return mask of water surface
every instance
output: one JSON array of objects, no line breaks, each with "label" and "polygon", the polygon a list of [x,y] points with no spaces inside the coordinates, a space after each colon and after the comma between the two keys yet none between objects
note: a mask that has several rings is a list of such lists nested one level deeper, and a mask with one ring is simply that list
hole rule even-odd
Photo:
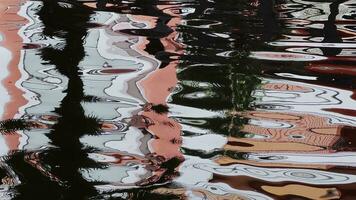
[{"label": "water surface", "polygon": [[356,112],[355,108],[356,2],[352,0],[318,1],[294,0],[245,0],[237,1],[227,0],[105,1],[57,1],[1,0],[0,5],[0,117],[0,153],[1,199],[259,199],[263,200],[276,199],[356,199]]}]

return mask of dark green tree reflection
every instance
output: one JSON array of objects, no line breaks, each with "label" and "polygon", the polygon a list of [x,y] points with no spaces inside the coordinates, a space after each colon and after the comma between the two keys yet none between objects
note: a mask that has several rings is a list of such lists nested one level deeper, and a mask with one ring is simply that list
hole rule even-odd
[{"label": "dark green tree reflection", "polygon": [[[231,10],[221,10],[225,1],[210,5],[211,9],[201,10],[202,13],[195,12],[193,17],[201,18],[198,20],[194,20],[194,24],[189,24],[189,19],[186,27],[181,25],[180,30],[184,42],[187,46],[187,54],[183,57],[183,61],[178,70],[179,87],[172,97],[172,103],[192,107],[225,113],[224,117],[199,119],[199,122],[194,119],[184,118],[179,119],[182,123],[212,131],[216,133],[238,137],[242,134],[239,130],[248,120],[235,114],[239,112],[253,109],[255,99],[253,92],[258,89],[261,83],[259,76],[262,72],[260,63],[256,62],[249,58],[252,49],[256,50],[263,47],[263,42],[273,34],[277,34],[276,30],[272,33],[265,27],[277,20],[269,19],[265,19],[267,16],[273,19],[273,14],[272,6],[266,2],[261,4],[258,10],[246,2],[229,2],[231,6]],[[236,5],[242,10],[248,10],[252,13],[249,20],[258,22],[259,26],[251,30],[250,24],[241,13],[232,14]],[[230,30],[229,35],[225,36],[220,32],[228,28]],[[198,26],[210,24],[212,28],[206,29],[202,29]],[[224,24],[214,25],[214,22],[222,20]],[[223,20],[228,13],[230,20]],[[187,131],[183,134],[189,135],[194,134]],[[210,36],[216,35],[215,39]],[[215,42],[209,41],[213,38]],[[206,11],[211,10],[211,13]]]}]

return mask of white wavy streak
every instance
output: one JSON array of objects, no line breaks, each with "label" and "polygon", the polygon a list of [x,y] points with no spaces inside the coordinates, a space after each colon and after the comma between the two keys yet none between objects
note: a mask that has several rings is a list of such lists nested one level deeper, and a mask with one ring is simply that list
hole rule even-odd
[{"label": "white wavy streak", "polygon": [[199,118],[197,119],[204,118],[209,118],[220,117],[224,116],[223,113],[218,113],[220,112],[213,111],[197,108],[175,104],[169,103],[168,105],[170,109],[170,111],[169,116],[175,118],[173,117],[192,118]]},{"label": "white wavy streak", "polygon": [[[311,92],[285,91],[263,90],[257,90],[254,95],[260,99],[256,103],[257,105],[261,104],[261,105],[265,104],[278,105],[289,106],[291,111],[314,114],[322,116],[327,116],[330,120],[331,123],[343,124],[353,126],[356,124],[356,117],[350,116],[328,111],[325,109],[331,109],[335,108],[342,109],[355,110],[355,100],[351,99],[352,91],[329,87],[312,84],[305,83],[294,81],[281,80],[275,79],[270,79],[264,78],[263,81],[274,84],[285,84],[303,87],[306,88],[311,89]],[[284,94],[285,98],[281,98]]]},{"label": "white wavy streak", "polygon": [[213,179],[213,174],[209,171],[200,169],[193,166],[197,163],[203,163],[212,165],[216,165],[212,160],[206,159],[202,159],[197,157],[191,156],[185,156],[185,160],[182,164],[180,168],[179,167],[180,176],[173,181],[179,185],[183,185],[187,190],[192,192],[187,192],[189,200],[190,199],[198,200],[202,199],[206,200],[206,197],[200,197],[196,195],[193,195],[192,191],[201,189],[206,190],[214,194],[222,196],[231,194],[243,197],[244,199],[259,200],[270,200],[271,198],[262,194],[252,191],[239,190],[232,188],[228,185],[224,183],[210,183],[209,180]]},{"label": "white wavy streak", "polygon": [[248,123],[250,125],[252,125],[267,128],[292,128],[294,126],[293,124],[285,123],[281,121],[264,120],[258,119],[250,119]]},{"label": "white wavy streak", "polygon": [[277,168],[267,168],[257,167],[246,165],[238,164],[227,166],[220,166],[216,164],[206,163],[193,164],[192,167],[212,173],[227,176],[249,176],[258,179],[270,182],[281,182],[285,181],[298,182],[306,184],[319,185],[347,184],[354,183],[356,182],[356,176],[352,175],[330,172],[323,171],[317,170],[299,169]]},{"label": "white wavy streak", "polygon": [[[244,190],[238,190],[233,188],[226,184],[222,183],[221,183],[200,182],[196,184],[191,188],[189,188],[193,190],[196,189],[202,189],[204,190],[223,197],[224,196],[236,195],[239,196],[244,199],[253,200],[271,200],[273,199],[263,194],[256,192]],[[189,193],[188,194],[190,198],[188,199],[206,200],[205,196],[200,198],[196,196],[190,196]]]},{"label": "white wavy streak", "polygon": [[332,48],[356,48],[356,44],[354,43],[328,43],[310,42],[269,42],[268,44],[272,46],[283,47],[291,46],[296,47],[315,47]]},{"label": "white wavy streak", "polygon": [[261,51],[260,51],[252,51],[249,57],[252,58],[261,60],[280,61],[278,62],[285,61],[291,62],[290,61],[296,62],[305,61],[316,61],[325,60],[328,58],[327,57],[315,55],[307,54],[296,53],[284,52]]},{"label": "white wavy streak", "polygon": [[286,73],[276,73],[274,74],[281,77],[292,78],[296,79],[309,80],[317,80],[317,77],[313,76],[297,75],[298,74]]},{"label": "white wavy streak", "polygon": [[[330,10],[329,5],[330,7],[330,2],[311,1],[299,0],[294,0],[293,2],[297,5],[299,4],[313,6],[311,9],[318,10],[322,11],[318,13],[305,12],[306,8],[300,11],[295,11],[291,13],[293,17],[293,18],[306,19],[318,21],[324,21],[328,20],[328,15],[329,17]],[[348,6],[347,2],[346,2],[342,4],[341,3],[339,10],[340,14],[336,16],[336,21],[341,21],[346,20],[342,18],[343,14],[351,13],[354,11],[353,10],[352,6]],[[291,4],[290,3],[286,4],[283,5],[287,6]],[[353,2],[351,1],[353,0],[349,1],[348,2]]]},{"label": "white wavy streak", "polygon": [[[356,167],[356,152],[336,152],[338,153],[322,154],[314,154],[306,153],[308,154],[300,153],[297,154],[293,153],[249,153],[247,159],[256,161],[260,163],[288,163],[310,165],[322,165],[341,166]],[[261,159],[267,157],[272,159]]]},{"label": "white wavy streak", "polygon": [[[0,67],[1,65],[0,72],[0,80],[1,80],[5,79],[8,75],[9,73],[7,68],[12,56],[11,52],[5,48],[0,46],[0,58],[1,56],[0,63]],[[5,88],[3,84],[0,84],[0,91],[2,95],[0,97],[0,115],[1,117],[4,113],[5,106],[6,104],[10,99],[7,89]]]}]

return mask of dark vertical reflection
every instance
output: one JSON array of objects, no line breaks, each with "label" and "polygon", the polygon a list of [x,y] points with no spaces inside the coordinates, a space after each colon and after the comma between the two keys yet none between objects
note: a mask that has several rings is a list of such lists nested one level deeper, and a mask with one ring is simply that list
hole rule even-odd
[{"label": "dark vertical reflection", "polygon": [[[341,4],[347,1],[348,0],[336,0],[330,4],[330,14],[328,17],[328,19],[324,24],[323,32],[324,38],[322,42],[327,43],[341,43],[343,42],[341,37],[338,32],[337,27],[335,24],[336,17],[339,13],[339,8],[340,4]],[[322,51],[324,55],[329,56],[335,56],[339,54],[342,50],[342,48],[337,47],[335,48],[329,47],[327,48],[321,48]]]},{"label": "dark vertical reflection", "polygon": [[88,22],[92,12],[81,7],[75,6],[71,8],[63,8],[56,1],[46,0],[38,13],[38,15],[44,26],[43,35],[49,37],[56,37],[64,39],[64,47],[57,49],[51,45],[40,50],[40,54],[43,60],[50,65],[54,65],[59,72],[68,78],[68,83],[65,96],[61,102],[60,106],[54,110],[59,116],[58,121],[47,135],[54,147],[35,153],[17,153],[9,161],[14,169],[20,176],[23,183],[16,188],[17,195],[15,199],[37,199],[39,194],[42,198],[52,199],[84,199],[97,193],[92,184],[86,181],[80,173],[80,169],[87,168],[99,168],[101,166],[88,158],[88,153],[95,150],[83,147],[79,140],[84,134],[96,134],[99,130],[99,124],[97,119],[85,116],[81,103],[84,97],[83,88],[83,83],[80,76],[78,65],[85,55],[83,41],[87,33]]},{"label": "dark vertical reflection", "polygon": [[280,28],[279,28],[277,19],[276,18],[275,8],[274,10],[275,3],[274,0],[262,0],[260,1],[259,2],[259,13],[263,21],[263,39],[267,41],[271,41],[271,40],[275,39],[276,34],[278,34]]},{"label": "dark vertical reflection", "polygon": [[[95,134],[99,129],[99,124],[95,118],[85,116],[81,103],[84,96],[83,89],[83,83],[80,77],[78,66],[79,62],[84,58],[85,54],[83,45],[83,41],[87,33],[88,21],[89,21],[91,12],[78,6],[70,9],[64,9],[56,4],[46,2],[38,14],[45,26],[44,33],[49,36],[53,35],[64,38],[65,42],[65,47],[59,51],[52,48],[45,48],[41,51],[43,60],[56,66],[59,71],[68,78],[67,93],[61,103],[60,107],[55,110],[59,115],[58,123],[53,126],[53,130],[48,135],[54,145],[58,148],[47,154],[43,153],[44,157],[41,159],[45,163],[49,163],[54,166],[60,166],[53,169],[53,173],[59,177],[63,181],[65,181],[68,188],[65,194],[72,198],[75,197],[80,198],[93,195],[95,191],[91,184],[84,180],[79,171],[82,168],[90,168],[100,166],[87,157],[87,153],[94,150],[85,149],[79,140],[82,135],[89,134]],[[50,12],[54,9],[54,13]]]}]

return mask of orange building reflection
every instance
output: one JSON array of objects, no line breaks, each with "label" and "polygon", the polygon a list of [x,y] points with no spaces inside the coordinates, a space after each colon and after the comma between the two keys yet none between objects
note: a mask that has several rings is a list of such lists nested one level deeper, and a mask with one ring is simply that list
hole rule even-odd
[{"label": "orange building reflection", "polygon": [[[267,125],[250,123],[242,127],[241,132],[262,136],[258,139],[254,138],[236,138],[230,137],[228,143],[224,148],[229,150],[249,152],[290,152],[329,153],[339,151],[353,151],[356,138],[351,132],[355,129],[352,127],[341,124],[332,124],[328,117],[307,113],[303,113],[283,112],[262,110],[260,111],[251,111],[239,113],[235,113],[254,121],[258,123],[267,123]],[[269,83],[262,86],[264,90],[289,92],[291,91],[304,93],[313,91],[313,89],[296,85],[275,83]]]},{"label": "orange building reflection", "polygon": [[[136,183],[140,185],[151,184],[159,181],[162,177],[169,169],[160,166],[168,162],[175,160],[179,162],[178,164],[184,160],[183,155],[180,151],[182,141],[181,132],[181,125],[169,116],[169,108],[167,101],[172,91],[178,82],[176,72],[178,61],[177,57],[170,57],[170,62],[161,69],[158,64],[152,63],[156,68],[151,71],[142,79],[136,83],[146,103],[141,110],[130,118],[128,124],[142,130],[142,134],[151,134],[151,139],[146,144],[142,144],[143,148],[147,147],[150,153],[143,156],[135,155],[122,155],[118,153],[103,153],[117,159],[111,164],[124,165],[128,162],[140,163],[146,165],[146,167],[152,174],[144,179]],[[155,5],[161,12],[170,16],[170,20],[165,24],[173,31],[159,40],[164,48],[164,52],[179,55],[183,53],[184,46],[176,42],[179,35],[175,29],[180,23],[182,17],[178,14],[174,13],[169,5]],[[154,58],[157,63],[161,63],[161,61],[157,60],[154,55],[150,54],[146,49],[150,42],[148,38],[140,35],[139,42],[131,46],[134,50],[142,55],[150,58]],[[136,22],[145,23],[150,30],[157,26],[157,17],[142,15],[129,15],[130,19]],[[122,31],[122,27],[120,23],[112,27],[118,31]],[[103,127],[108,126],[108,123],[104,123]],[[89,6],[95,6],[91,4],[85,4]]]},{"label": "orange building reflection", "polygon": [[[21,78],[21,72],[19,66],[21,62],[21,51],[23,47],[23,41],[19,34],[18,34],[21,27],[20,25],[27,23],[27,20],[19,15],[18,14],[21,5],[27,1],[24,0],[5,0],[0,2],[0,27],[1,25],[0,33],[2,37],[2,41],[0,41],[0,45],[6,49],[11,52],[11,57],[9,62],[7,66],[0,66],[2,67],[6,67],[8,75],[5,79],[1,80],[1,84],[6,88],[8,94],[1,94],[4,95],[8,95],[10,100],[5,104],[4,108],[4,112],[1,117],[2,120],[13,119],[19,112],[19,108],[25,105],[28,101],[24,97],[24,92],[16,86],[16,82]],[[16,133],[14,134],[1,136],[4,137],[8,146],[9,151],[18,149],[20,143],[19,141],[20,135]]]}]

